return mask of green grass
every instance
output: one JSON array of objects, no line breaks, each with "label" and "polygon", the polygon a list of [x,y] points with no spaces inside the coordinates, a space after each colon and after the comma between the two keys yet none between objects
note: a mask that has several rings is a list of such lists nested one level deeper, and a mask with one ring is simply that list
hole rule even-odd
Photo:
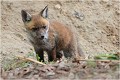
[{"label": "green grass", "polygon": [[[23,60],[22,59],[18,59],[18,57],[17,57],[13,55],[12,54],[13,59],[7,59],[9,58],[2,60],[2,66],[5,71],[12,69],[18,68],[19,67],[20,68],[29,66],[32,62]],[[34,57],[34,53],[32,52],[30,53],[29,53],[25,56],[28,57]]]},{"label": "green grass", "polygon": [[18,58],[15,58],[11,60],[7,60],[5,63],[4,61],[2,66],[5,71],[6,71],[17,68],[20,67],[18,68],[22,67],[20,68],[25,67],[26,67],[30,65],[32,63],[27,61],[16,59]]},{"label": "green grass", "polygon": [[106,53],[108,54],[104,53],[106,54],[99,54],[95,56],[94,55],[94,59],[105,60],[120,60],[120,58],[118,54],[108,53],[110,54]]}]

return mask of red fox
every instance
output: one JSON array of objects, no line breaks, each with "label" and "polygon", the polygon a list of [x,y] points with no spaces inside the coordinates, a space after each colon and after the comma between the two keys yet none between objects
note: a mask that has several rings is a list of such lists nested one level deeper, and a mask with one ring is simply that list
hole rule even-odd
[{"label": "red fox", "polygon": [[56,61],[58,57],[60,59],[61,57],[61,53],[59,52],[63,51],[64,55],[67,59],[69,57],[73,57],[75,58],[81,56],[80,54],[83,54],[82,50],[81,50],[79,45],[78,44],[76,37],[75,37],[73,32],[67,27],[60,23],[55,21],[51,22],[48,21],[48,6],[46,6],[40,13],[36,15],[32,15],[26,11],[25,10],[21,10],[22,19],[29,34],[30,40],[34,47],[36,54],[40,57],[40,61],[43,61],[44,63],[44,51],[46,51],[48,55],[48,61]]}]

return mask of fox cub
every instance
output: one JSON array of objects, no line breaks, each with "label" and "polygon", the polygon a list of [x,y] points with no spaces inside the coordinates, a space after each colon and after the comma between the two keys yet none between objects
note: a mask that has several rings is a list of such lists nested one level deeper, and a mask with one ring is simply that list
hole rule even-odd
[{"label": "fox cub", "polygon": [[67,27],[60,23],[55,21],[51,22],[48,21],[48,6],[46,6],[40,13],[36,15],[32,15],[24,10],[21,10],[22,19],[29,34],[30,41],[34,47],[36,54],[40,57],[40,61],[43,61],[44,63],[44,51],[46,51],[48,55],[48,60],[51,61],[56,61],[56,60],[61,58],[62,56],[60,52],[63,51],[64,55],[66,58],[71,57],[76,58],[82,55],[79,54],[83,54],[76,37],[73,32],[69,27]]}]

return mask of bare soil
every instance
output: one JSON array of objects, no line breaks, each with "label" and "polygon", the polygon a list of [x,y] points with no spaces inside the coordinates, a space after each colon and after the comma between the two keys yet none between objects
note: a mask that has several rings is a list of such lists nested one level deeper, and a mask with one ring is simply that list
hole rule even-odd
[{"label": "bare soil", "polygon": [[[74,28],[78,30],[78,32],[76,36],[80,36],[79,42],[80,40],[81,47],[86,56],[86,58],[93,58],[93,56],[97,54],[108,53],[114,53],[119,52],[120,36],[120,24],[120,1],[118,0],[92,0],[94,1],[88,0],[84,0],[64,1],[39,1],[35,0],[33,1],[29,1],[25,0],[27,1],[1,1],[1,50],[1,54],[0,58],[1,62],[1,67],[2,67],[12,59],[14,59],[15,54],[16,55],[20,55],[25,56],[29,54],[30,53],[34,53],[34,49],[27,37],[27,34],[22,21],[21,14],[21,10],[23,9],[27,10],[31,13],[39,13],[47,4],[49,8],[49,20],[56,20],[72,28]],[[92,67],[88,67],[87,62],[82,63],[78,64],[79,63],[74,63],[73,64],[71,60],[68,60],[68,62],[63,61],[59,63],[49,64],[47,65],[47,69],[45,66],[41,66],[34,63],[31,63],[31,67],[30,65],[26,67],[18,68],[13,69],[8,71],[0,70],[4,73],[3,78],[11,79],[15,78],[19,79],[20,78],[34,78],[53,79],[51,78],[58,79],[88,79],[119,79],[119,69],[115,67],[110,67],[105,67],[106,63],[104,63],[103,67],[98,67],[103,63],[97,64],[98,66]],[[60,68],[59,67],[62,63],[67,64]],[[116,64],[112,65],[116,67]],[[56,64],[57,66],[54,65]],[[45,72],[44,70],[45,67]]]}]

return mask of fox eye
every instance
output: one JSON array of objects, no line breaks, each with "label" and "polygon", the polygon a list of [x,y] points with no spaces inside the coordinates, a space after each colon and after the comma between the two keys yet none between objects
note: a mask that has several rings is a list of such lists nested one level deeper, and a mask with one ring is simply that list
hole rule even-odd
[{"label": "fox eye", "polygon": [[46,26],[43,26],[44,29],[46,29]]},{"label": "fox eye", "polygon": [[36,28],[32,28],[32,31],[35,31],[39,29],[39,27],[34,27]]}]

